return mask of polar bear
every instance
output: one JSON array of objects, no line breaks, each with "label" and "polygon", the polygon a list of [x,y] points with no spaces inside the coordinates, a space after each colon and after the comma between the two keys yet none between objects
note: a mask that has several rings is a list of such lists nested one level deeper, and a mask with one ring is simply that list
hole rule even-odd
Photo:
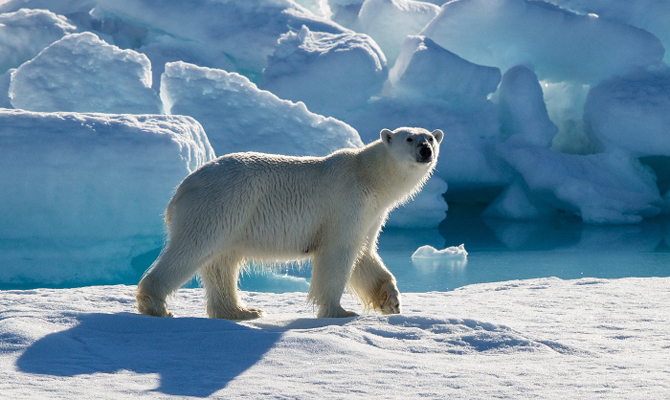
[{"label": "polar bear", "polygon": [[245,306],[238,297],[237,285],[240,268],[246,261],[270,262],[312,259],[312,277],[308,293],[308,300],[318,307],[318,317],[334,318],[356,316],[339,305],[346,286],[359,297],[365,309],[373,309],[385,314],[400,314],[400,297],[395,278],[385,266],[377,252],[378,236],[391,210],[417,193],[430,176],[436,164],[443,135],[441,129],[430,132],[421,128],[402,127],[395,130],[382,129],[380,139],[360,149],[343,149],[324,157],[292,157],[250,152],[225,155],[204,165],[184,179],[169,202],[165,218],[168,230],[167,243],[159,257],[138,284],[136,299],[139,312],[156,316],[172,316],[166,305],[166,297],[198,273],[205,288],[208,317],[236,320],[254,319],[262,315],[262,310]]}]

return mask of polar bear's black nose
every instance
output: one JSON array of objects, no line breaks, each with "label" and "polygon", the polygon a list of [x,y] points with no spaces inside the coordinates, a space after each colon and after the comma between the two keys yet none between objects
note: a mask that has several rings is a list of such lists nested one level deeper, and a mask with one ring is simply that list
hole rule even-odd
[{"label": "polar bear's black nose", "polygon": [[427,145],[422,145],[419,150],[419,157],[420,155],[422,161],[426,161],[431,159],[432,155],[432,149]]}]

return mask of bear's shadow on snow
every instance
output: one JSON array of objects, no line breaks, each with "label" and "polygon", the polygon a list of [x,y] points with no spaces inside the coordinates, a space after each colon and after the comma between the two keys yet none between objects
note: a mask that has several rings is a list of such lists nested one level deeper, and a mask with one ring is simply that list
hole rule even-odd
[{"label": "bear's shadow on snow", "polygon": [[167,394],[185,396],[206,397],[225,387],[235,378],[258,362],[275,344],[281,337],[283,333],[251,328],[230,321],[199,318],[155,318],[127,313],[115,314],[94,314],[77,315],[78,324],[69,329],[47,335],[30,346],[17,361],[18,368],[25,373],[59,376],[72,376],[99,373],[113,373],[124,370],[140,373],[158,373],[161,385],[155,390]]}]

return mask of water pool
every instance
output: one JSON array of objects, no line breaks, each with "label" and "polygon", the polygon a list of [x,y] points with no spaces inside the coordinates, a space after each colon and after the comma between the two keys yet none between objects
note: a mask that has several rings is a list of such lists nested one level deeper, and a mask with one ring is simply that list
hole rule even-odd
[{"label": "water pool", "polygon": [[[450,210],[449,218],[442,223],[438,229],[422,230],[386,229],[380,236],[379,253],[396,277],[401,292],[449,291],[468,284],[555,276],[564,279],[587,277],[606,278],[670,276],[670,219],[649,220],[637,225],[617,226],[587,226],[574,217],[540,222],[516,222],[484,219]],[[311,268],[283,267],[273,272],[253,270],[244,273],[239,282],[242,290],[268,292],[304,292],[308,291]],[[47,278],[57,272],[44,268],[44,282],[38,279],[22,284],[0,283],[0,289],[28,289],[40,287],[71,287],[118,284],[136,285],[143,273],[159,253],[160,249],[156,249],[133,259],[132,268],[128,273],[108,279],[74,279],[61,284],[50,284]],[[466,260],[445,260],[416,263],[411,260],[412,253],[421,246],[430,245],[438,249],[463,244],[469,254]],[[29,250],[0,242],[0,251],[23,251],[30,255]],[[195,279],[186,286],[193,287],[199,285]],[[64,271],[76,277],[76,271]]]},{"label": "water pool", "polygon": [[[439,229],[425,230],[386,229],[380,236],[379,253],[398,281],[399,289],[404,292],[446,291],[470,284],[554,276],[564,279],[575,279],[585,277],[608,278],[670,276],[670,220],[662,219],[647,221],[637,225],[613,226],[588,226],[575,219],[563,219],[539,222],[516,222],[475,218],[453,219],[442,224]],[[241,289],[248,290],[277,292],[307,291],[310,269],[285,268],[274,274],[250,271],[241,278]],[[411,260],[412,253],[421,245],[430,245],[438,249],[462,244],[469,253],[467,260],[449,260],[416,263]]]}]

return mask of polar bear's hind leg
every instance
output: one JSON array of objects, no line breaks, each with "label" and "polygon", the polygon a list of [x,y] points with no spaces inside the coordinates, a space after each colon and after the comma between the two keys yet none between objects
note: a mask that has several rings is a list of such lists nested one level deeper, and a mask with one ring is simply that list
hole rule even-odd
[{"label": "polar bear's hind leg", "polygon": [[263,311],[259,309],[244,306],[238,296],[237,287],[242,258],[228,254],[223,254],[214,258],[213,261],[202,268],[199,273],[206,290],[207,302],[206,310],[209,317],[214,318],[234,320],[246,320],[258,318],[263,315]]}]

